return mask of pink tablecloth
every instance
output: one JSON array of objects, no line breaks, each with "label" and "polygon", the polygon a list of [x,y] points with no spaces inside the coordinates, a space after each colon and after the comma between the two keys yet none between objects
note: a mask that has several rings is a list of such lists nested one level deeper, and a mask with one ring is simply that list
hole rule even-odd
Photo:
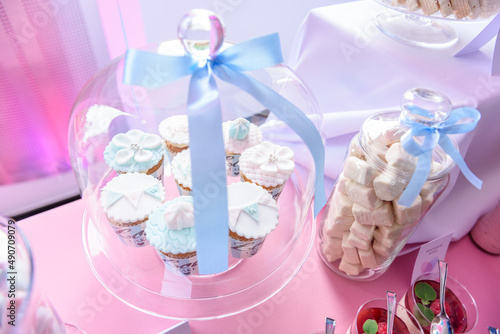
[{"label": "pink tablecloth", "polygon": [[[154,317],[143,313],[124,304],[106,290],[95,278],[85,258],[81,237],[81,224],[84,205],[80,200],[23,220],[19,224],[32,244],[35,260],[36,275],[43,293],[49,298],[64,320],[80,327],[90,334],[113,333],[153,334],[170,327],[180,321]],[[242,313],[221,319],[206,321],[190,321],[193,334],[228,333],[242,334],[259,333],[276,333],[305,334],[323,328],[324,317],[328,316],[337,320],[337,333],[345,333],[358,307],[368,299],[383,296],[388,289],[402,296],[410,281],[415,252],[397,258],[386,274],[376,281],[363,283],[350,281],[338,276],[323,265],[317,253],[313,250],[304,266],[285,288],[261,305]],[[466,286],[475,297],[479,310],[479,321],[476,333],[486,333],[487,326],[500,327],[500,290],[497,285],[500,280],[500,257],[487,254],[478,249],[468,236],[451,244],[446,260],[449,264],[450,274]]]}]

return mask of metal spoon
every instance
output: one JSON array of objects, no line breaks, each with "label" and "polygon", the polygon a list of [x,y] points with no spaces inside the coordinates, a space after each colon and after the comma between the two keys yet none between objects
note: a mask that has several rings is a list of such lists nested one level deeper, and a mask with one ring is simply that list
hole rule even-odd
[{"label": "metal spoon", "polygon": [[335,329],[336,325],[336,324],[335,320],[327,317],[325,320],[325,334],[334,334]]},{"label": "metal spoon", "polygon": [[491,334],[500,334],[500,330],[492,327],[488,327],[488,333]]},{"label": "metal spoon", "polygon": [[446,278],[447,280],[447,263],[440,260],[439,263],[440,290],[440,313],[432,320],[430,328],[430,334],[454,334],[454,331],[452,327],[451,322],[449,318],[446,313],[445,306]]},{"label": "metal spoon", "polygon": [[396,293],[390,291],[386,291],[387,303],[387,333],[393,333],[394,320],[396,308]]}]

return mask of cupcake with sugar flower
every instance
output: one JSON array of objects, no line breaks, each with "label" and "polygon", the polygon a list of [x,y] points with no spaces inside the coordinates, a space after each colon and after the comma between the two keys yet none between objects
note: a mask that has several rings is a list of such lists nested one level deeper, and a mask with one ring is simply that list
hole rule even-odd
[{"label": "cupcake with sugar flower", "polygon": [[276,202],[267,191],[253,183],[241,182],[229,184],[227,188],[228,196],[229,230],[230,250],[231,256],[237,258],[246,258],[254,256],[262,247],[267,236],[275,229],[278,224],[278,208]]},{"label": "cupcake with sugar flower", "polygon": [[196,237],[194,223],[194,210],[192,196],[181,196],[171,201],[167,201],[152,212],[148,220],[145,232],[150,245],[154,247],[168,270],[175,274],[187,276],[195,274],[198,274],[198,268],[196,252]]},{"label": "cupcake with sugar flower", "polygon": [[165,200],[165,192],[162,183],[152,176],[141,173],[128,173],[121,174],[111,180],[101,189],[100,200],[103,210],[113,230],[120,240],[126,245],[134,247],[142,247],[148,245],[144,232],[149,215]]},{"label": "cupcake with sugar flower", "polygon": [[119,173],[144,173],[162,180],[163,173],[164,151],[161,138],[158,135],[146,133],[136,128],[125,133],[120,133],[115,135],[106,147],[104,151],[104,160],[110,167]]},{"label": "cupcake with sugar flower", "polygon": [[254,183],[268,191],[273,197],[277,201],[287,181],[293,173],[295,167],[294,158],[294,152],[289,148],[285,146],[281,146],[265,141],[260,144],[247,149],[241,154],[239,163],[240,165],[240,176],[242,181]]},{"label": "cupcake with sugar flower", "polygon": [[226,160],[228,167],[228,176],[239,176],[239,157],[244,150],[250,147],[260,144],[262,141],[262,132],[256,125],[243,118],[238,118],[231,121],[227,121],[222,124],[224,141],[226,156]]},{"label": "cupcake with sugar flower", "polygon": [[185,150],[189,147],[189,134],[188,119],[187,115],[175,115],[167,118],[162,121],[159,125],[159,134],[164,140],[166,149],[170,159],[171,160],[179,153]]}]

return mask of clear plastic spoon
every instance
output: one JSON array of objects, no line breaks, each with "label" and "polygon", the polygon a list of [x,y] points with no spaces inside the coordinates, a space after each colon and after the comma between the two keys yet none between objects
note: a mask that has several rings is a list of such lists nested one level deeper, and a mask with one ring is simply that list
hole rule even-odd
[{"label": "clear plastic spoon", "polygon": [[327,317],[325,320],[325,334],[334,334],[335,329],[336,325],[336,324],[335,320]]},{"label": "clear plastic spoon", "polygon": [[390,291],[386,291],[387,303],[387,333],[393,333],[393,329],[395,313],[396,309],[396,293]]},{"label": "clear plastic spoon", "polygon": [[440,290],[440,313],[432,320],[430,328],[430,334],[455,334],[449,318],[446,313],[445,306],[446,278],[447,280],[447,263],[440,260],[439,263]]}]

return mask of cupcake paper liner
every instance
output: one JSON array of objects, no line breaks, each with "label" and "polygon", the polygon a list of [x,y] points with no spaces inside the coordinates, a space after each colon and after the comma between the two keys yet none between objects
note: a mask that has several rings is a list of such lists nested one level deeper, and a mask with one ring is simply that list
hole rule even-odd
[{"label": "cupcake paper liner", "polygon": [[237,240],[231,237],[230,236],[229,241],[230,253],[232,257],[237,258],[248,258],[254,256],[261,248],[264,242],[265,237],[251,240]]},{"label": "cupcake paper liner", "polygon": [[197,257],[196,255],[191,257],[185,258],[172,258],[167,256],[158,250],[157,253],[161,259],[164,263],[167,270],[178,276],[184,276],[197,275],[199,274]]},{"label": "cupcake paper liner", "polygon": [[121,241],[123,243],[128,246],[135,247],[143,247],[149,245],[149,241],[146,238],[144,231],[146,227],[146,222],[144,222],[139,224],[131,226],[117,226],[111,223],[109,224],[112,226],[113,230],[117,235]]},{"label": "cupcake paper liner", "polygon": [[239,162],[240,154],[236,154],[232,155],[226,155],[227,171],[227,175],[230,176],[238,176],[240,175],[240,171]]}]

